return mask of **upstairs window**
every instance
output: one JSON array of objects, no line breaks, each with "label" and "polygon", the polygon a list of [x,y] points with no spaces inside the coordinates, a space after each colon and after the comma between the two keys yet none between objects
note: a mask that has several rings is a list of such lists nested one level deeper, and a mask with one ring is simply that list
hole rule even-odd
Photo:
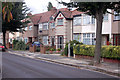
[{"label": "upstairs window", "polygon": [[48,30],[48,23],[43,23],[43,30]]},{"label": "upstairs window", "polygon": [[86,15],[88,16],[83,16],[83,25],[91,24],[90,23],[90,16]]},{"label": "upstairs window", "polygon": [[108,20],[108,14],[105,14],[103,20]]},{"label": "upstairs window", "polygon": [[76,26],[81,25],[81,17],[75,17],[73,21],[73,25]]},{"label": "upstairs window", "polygon": [[120,20],[120,13],[117,13],[115,10],[114,15],[114,20]]},{"label": "upstairs window", "polygon": [[39,24],[39,30],[42,30],[42,24]]},{"label": "upstairs window", "polygon": [[58,19],[57,21],[57,25],[63,25],[63,19]]},{"label": "upstairs window", "polygon": [[95,19],[96,18],[92,17],[91,22],[91,24],[95,24]]},{"label": "upstairs window", "polygon": [[27,30],[27,27],[25,27],[25,30]]},{"label": "upstairs window", "polygon": [[51,24],[51,28],[55,28],[55,23],[51,23],[50,26]]},{"label": "upstairs window", "polygon": [[29,26],[29,30],[32,30],[32,26]]}]

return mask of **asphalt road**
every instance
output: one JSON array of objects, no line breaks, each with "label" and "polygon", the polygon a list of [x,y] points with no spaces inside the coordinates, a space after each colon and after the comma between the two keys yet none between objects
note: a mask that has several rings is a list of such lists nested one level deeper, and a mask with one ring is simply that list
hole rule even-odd
[{"label": "asphalt road", "polygon": [[2,58],[3,56],[2,60],[3,62],[2,71],[2,77],[5,78],[114,78],[114,77],[104,74],[100,73],[87,70],[79,69],[67,66],[57,64],[44,61],[38,60],[33,59],[19,56],[13,54],[7,53],[3,53]]}]

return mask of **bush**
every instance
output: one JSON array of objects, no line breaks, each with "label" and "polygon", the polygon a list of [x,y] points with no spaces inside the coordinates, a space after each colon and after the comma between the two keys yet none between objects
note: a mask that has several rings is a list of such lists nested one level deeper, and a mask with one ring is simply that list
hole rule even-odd
[{"label": "bush", "polygon": [[19,41],[14,39],[13,42],[13,48],[14,50],[18,41],[19,43]]},{"label": "bush", "polygon": [[36,52],[40,52],[40,47],[36,47]]},{"label": "bush", "polygon": [[57,51],[61,51],[60,47],[59,49],[58,47]]},{"label": "bush", "polygon": [[56,49],[52,48],[50,48],[50,51],[56,51]]},{"label": "bush", "polygon": [[[101,53],[101,57],[105,58],[116,59],[120,59],[120,46],[102,46]],[[73,53],[76,54],[84,55],[89,56],[94,56],[95,50],[95,46],[93,45],[79,45],[79,44],[75,46],[73,50]]]},{"label": "bush", "polygon": [[24,42],[22,41],[18,41],[16,44],[14,49],[17,50],[25,50],[26,46]]},{"label": "bush", "polygon": [[68,53],[68,45],[70,42],[70,48],[73,49],[75,43],[76,46],[77,44],[82,45],[83,43],[78,42],[80,41],[72,40],[74,41],[70,41],[69,43],[66,43],[64,50],[64,55],[66,55],[67,57]]},{"label": "bush", "polygon": [[32,45],[32,43],[27,43],[25,47],[25,50],[29,50],[30,45]]}]

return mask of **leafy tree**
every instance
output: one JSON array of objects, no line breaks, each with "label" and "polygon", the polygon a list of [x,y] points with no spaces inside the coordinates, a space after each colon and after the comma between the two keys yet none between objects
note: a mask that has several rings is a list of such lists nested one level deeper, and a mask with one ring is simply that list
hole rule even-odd
[{"label": "leafy tree", "polygon": [[[4,47],[6,43],[5,40],[6,35],[5,37],[6,31],[15,32],[16,32],[23,27],[25,26],[23,25],[26,25],[29,21],[22,22],[21,20],[25,19],[27,16],[26,15],[28,10],[29,12],[29,10],[25,4],[24,2],[10,2],[6,4],[11,4],[6,6],[9,6],[6,8],[9,8],[9,10],[6,9],[6,12],[8,11],[8,12],[12,12],[10,14],[12,15],[13,19],[7,20],[9,19],[8,16],[9,18],[9,13],[8,13],[4,19],[4,16],[2,16],[3,18],[2,17],[3,21],[2,19],[2,25],[3,39],[3,40]],[[3,3],[2,5],[2,7],[3,5],[2,10],[4,10],[4,5],[7,3]],[[3,12],[4,14],[5,12],[5,11]]]},{"label": "leafy tree", "polygon": [[115,11],[118,12],[120,11],[120,2],[72,2],[68,3],[64,2],[60,2],[58,3],[64,4],[64,5],[69,7],[73,7],[77,8],[78,11],[86,12],[86,14],[93,16],[96,18],[96,22],[97,26],[96,31],[96,41],[95,52],[94,59],[93,63],[95,64],[99,64],[100,63],[101,49],[101,45],[102,31],[103,16],[105,13],[109,13],[114,14],[112,12],[108,12],[107,8],[108,9],[110,9]]},{"label": "leafy tree", "polygon": [[52,3],[50,1],[48,4],[47,10],[48,9],[49,12],[53,7]]}]

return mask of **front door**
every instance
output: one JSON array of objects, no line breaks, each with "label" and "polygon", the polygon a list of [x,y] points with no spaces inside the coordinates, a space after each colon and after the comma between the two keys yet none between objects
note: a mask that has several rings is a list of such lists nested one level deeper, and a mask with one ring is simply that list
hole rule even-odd
[{"label": "front door", "polygon": [[58,48],[63,49],[63,46],[64,40],[63,36],[58,36]]},{"label": "front door", "polygon": [[113,38],[113,45],[117,45],[116,46],[120,45],[120,34],[116,34],[116,36],[114,33]]},{"label": "front door", "polygon": [[56,45],[54,44],[55,42],[54,38],[55,39],[53,36],[51,39],[52,42],[52,46]]}]

